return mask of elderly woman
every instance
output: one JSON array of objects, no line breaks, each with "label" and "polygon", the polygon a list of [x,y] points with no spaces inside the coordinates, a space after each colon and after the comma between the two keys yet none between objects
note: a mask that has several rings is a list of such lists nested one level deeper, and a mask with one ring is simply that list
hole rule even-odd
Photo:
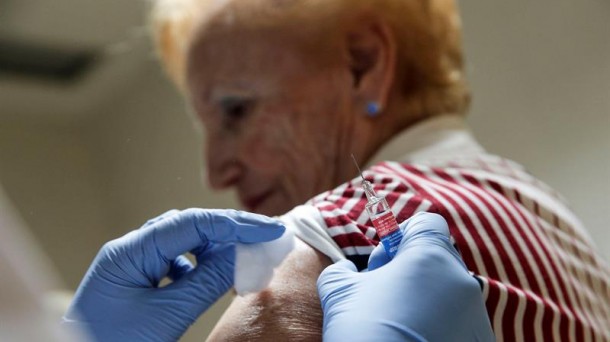
[{"label": "elderly woman", "polygon": [[154,14],[156,39],[167,70],[188,99],[205,131],[206,166],[210,184],[217,189],[235,188],[244,207],[253,212],[280,216],[298,238],[298,244],[278,270],[267,291],[235,300],[214,330],[211,339],[242,340],[316,340],[321,338],[322,318],[315,282],[321,271],[332,262],[347,258],[363,269],[378,239],[363,206],[367,203],[349,156],[353,153],[361,164],[370,166],[363,174],[388,201],[400,222],[423,210],[443,215],[467,267],[481,279],[488,313],[499,340],[609,340],[610,298],[608,269],[592,249],[588,235],[560,197],[513,162],[486,153],[469,133],[462,119],[469,106],[469,93],[465,83],[460,37],[460,20],[453,0],[238,0],[216,1],[194,0],[165,0],[157,2]]}]

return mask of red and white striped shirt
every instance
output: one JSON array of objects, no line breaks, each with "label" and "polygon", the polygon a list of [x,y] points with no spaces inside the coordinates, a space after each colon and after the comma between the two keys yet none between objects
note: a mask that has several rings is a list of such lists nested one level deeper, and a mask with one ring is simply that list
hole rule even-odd
[{"label": "red and white striped shirt", "polygon": [[[458,117],[441,117],[424,122],[409,130],[384,149],[408,152],[400,161],[388,161],[376,163],[364,172],[365,178],[373,184],[377,193],[385,196],[399,223],[419,212],[424,211],[440,214],[448,221],[451,233],[467,267],[482,280],[488,313],[498,341],[610,341],[610,269],[595,252],[588,235],[557,193],[530,175],[517,163],[486,153],[474,140]],[[335,260],[345,257],[353,261],[359,268],[365,268],[370,252],[380,242],[365,210],[366,198],[359,179],[355,179],[319,196],[283,216],[300,238]]]}]

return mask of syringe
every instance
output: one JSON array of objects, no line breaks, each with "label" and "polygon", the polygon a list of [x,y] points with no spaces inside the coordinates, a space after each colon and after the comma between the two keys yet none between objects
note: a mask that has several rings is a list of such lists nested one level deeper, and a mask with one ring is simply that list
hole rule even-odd
[{"label": "syringe", "polygon": [[365,179],[353,154],[351,155],[363,181],[362,185],[367,198],[367,204],[365,207],[388,256],[392,258],[395,256],[403,237],[402,232],[399,227],[395,217],[392,212],[385,198],[376,194],[371,183]]}]

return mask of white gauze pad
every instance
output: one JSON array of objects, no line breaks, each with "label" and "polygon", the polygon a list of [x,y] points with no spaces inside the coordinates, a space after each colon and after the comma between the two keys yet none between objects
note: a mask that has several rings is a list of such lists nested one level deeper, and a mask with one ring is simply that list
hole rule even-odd
[{"label": "white gauze pad", "polygon": [[245,244],[237,243],[236,247],[235,282],[234,287],[238,295],[242,296],[251,293],[258,292],[266,288],[271,280],[274,273],[274,269],[278,267],[294,247],[294,235],[291,230],[286,229],[283,235],[279,238],[273,241],[255,244]]}]

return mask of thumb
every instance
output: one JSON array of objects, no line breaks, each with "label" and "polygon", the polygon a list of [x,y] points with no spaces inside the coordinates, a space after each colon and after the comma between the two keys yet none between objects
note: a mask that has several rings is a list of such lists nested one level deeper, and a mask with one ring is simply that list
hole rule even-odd
[{"label": "thumb", "polygon": [[432,236],[436,240],[441,239],[448,240],[450,236],[450,233],[447,222],[441,215],[425,212],[420,212],[415,215],[406,221],[400,224],[400,227],[403,231],[404,236],[402,244],[415,241],[421,238],[426,239]]},{"label": "thumb", "polygon": [[358,270],[354,263],[346,259],[344,259],[334,264],[329,266],[322,272],[318,278],[317,283],[318,292],[321,300],[324,302],[324,298],[337,289],[341,287],[355,275],[358,275]]},{"label": "thumb", "polygon": [[376,248],[372,252],[368,261],[368,271],[372,271],[378,268],[383,266],[391,261],[391,259],[386,252],[384,247],[382,243],[379,243]]}]

